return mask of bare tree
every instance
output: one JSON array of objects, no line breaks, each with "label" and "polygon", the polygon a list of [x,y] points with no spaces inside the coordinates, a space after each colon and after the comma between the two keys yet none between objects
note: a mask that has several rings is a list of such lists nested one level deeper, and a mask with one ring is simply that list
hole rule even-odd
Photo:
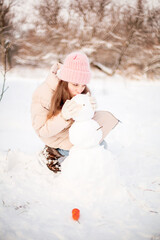
[{"label": "bare tree", "polygon": [[132,7],[126,4],[122,6],[114,4],[111,0],[101,0],[97,1],[91,0],[70,0],[66,6],[63,0],[42,0],[39,4],[35,6],[35,15],[37,19],[34,23],[33,27],[22,32],[21,38],[18,42],[19,46],[19,51],[17,57],[21,63],[29,63],[33,65],[48,63],[52,64],[55,59],[61,60],[68,52],[81,49],[89,55],[92,65],[96,66],[107,74],[111,76],[117,72],[134,74],[135,72],[141,74],[145,73],[149,75],[155,72],[159,73],[160,37],[160,7],[150,10],[148,9],[146,0],[137,0],[136,5]]},{"label": "bare tree", "polygon": [[70,1],[69,12],[71,13],[70,18],[71,19],[77,19],[76,23],[75,21],[75,26],[77,27],[77,21],[79,24],[79,28],[77,28],[77,32],[78,32],[81,37],[84,42],[89,39],[95,37],[101,33],[99,32],[104,32],[106,23],[105,22],[105,18],[107,15],[108,11],[107,10],[107,6],[111,5],[111,0],[101,0],[97,1],[91,0],[80,0],[74,1]]},{"label": "bare tree", "polygon": [[[111,31],[108,31],[106,35],[106,40],[109,46],[109,48],[100,45],[98,49],[98,53],[102,52],[100,62],[95,59],[93,65],[99,68],[107,74],[111,76],[115,74],[116,71],[121,71],[121,73],[134,74],[142,74],[147,73],[147,75],[152,74],[154,75],[153,72],[158,74],[160,70],[159,58],[160,44],[160,36],[159,32],[160,24],[160,16],[159,12],[160,7],[155,9],[149,10],[147,4],[146,0],[137,0],[136,6],[132,7],[128,5],[125,6],[120,9],[114,7],[114,11],[112,13],[112,24],[110,24]],[[113,70],[108,72],[104,65],[106,65]],[[117,22],[114,17],[116,15]],[[115,20],[115,26],[113,23]],[[100,63],[104,64],[102,65],[98,63]]]},{"label": "bare tree", "polygon": [[68,50],[63,39],[65,39],[68,32],[66,28],[67,28],[66,22],[63,18],[63,10],[64,8],[61,0],[42,0],[39,4],[33,5],[34,10],[36,19],[34,22],[32,22],[33,27],[25,29],[26,30],[21,31],[21,39],[19,42],[19,49],[17,59],[17,61],[25,64],[36,65],[41,65],[50,63],[57,58],[57,55],[63,55]]},{"label": "bare tree", "polygon": [[4,0],[0,0],[0,57],[0,61],[2,65],[2,70],[1,68],[3,78],[2,80],[3,82],[0,97],[0,101],[1,101],[4,94],[7,89],[6,87],[5,89],[6,79],[6,74],[10,67],[11,67],[11,63],[10,54],[12,43],[13,28],[12,21],[12,16],[11,9],[13,5],[14,3],[15,5],[15,0],[10,0],[7,5]]},{"label": "bare tree", "polygon": [[160,74],[160,6],[155,9],[148,10],[148,13],[146,21],[146,32],[147,37],[146,42],[147,42],[146,51],[149,52],[150,52],[150,56],[145,63],[145,66],[144,71],[149,78],[159,78]]},{"label": "bare tree", "polygon": [[122,10],[122,13],[124,24],[122,24],[121,28],[123,33],[124,33],[125,38],[126,39],[122,40],[122,45],[121,50],[119,56],[116,61],[114,66],[113,69],[112,75],[114,74],[121,64],[123,58],[126,53],[127,50],[131,44],[132,41],[135,34],[139,35],[138,34],[139,30],[143,27],[142,26],[144,19],[144,14],[145,16],[144,9],[144,0],[137,0],[137,5],[135,9],[129,6],[128,7],[126,10],[125,8],[123,12]]}]

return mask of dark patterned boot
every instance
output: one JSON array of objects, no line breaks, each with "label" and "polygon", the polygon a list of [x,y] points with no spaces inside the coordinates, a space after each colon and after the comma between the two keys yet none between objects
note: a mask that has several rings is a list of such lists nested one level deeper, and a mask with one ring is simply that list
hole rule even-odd
[{"label": "dark patterned boot", "polygon": [[47,161],[47,163],[46,164],[49,169],[55,173],[60,172],[61,170],[61,168],[60,170],[61,166],[59,162],[58,161],[59,158],[62,157],[63,157],[57,150],[46,145],[43,150],[42,153],[45,157]]}]

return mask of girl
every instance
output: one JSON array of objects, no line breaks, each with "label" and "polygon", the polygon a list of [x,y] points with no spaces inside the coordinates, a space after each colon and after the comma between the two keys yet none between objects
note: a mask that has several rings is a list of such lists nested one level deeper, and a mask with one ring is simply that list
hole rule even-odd
[{"label": "girl", "polygon": [[[89,61],[87,57],[84,53],[78,52],[73,52],[66,57],[63,65],[57,63],[53,65],[49,74],[45,82],[40,85],[35,91],[32,98],[31,110],[32,124],[37,134],[40,138],[46,145],[43,153],[46,152],[47,165],[51,170],[55,172],[60,171],[60,163],[56,160],[62,156],[68,156],[69,151],[72,146],[71,142],[69,140],[69,129],[73,122],[72,118],[76,115],[81,108],[81,106],[74,102],[70,101],[72,97],[78,94],[85,94],[90,92],[87,86],[89,82],[91,77],[91,73]],[[93,119],[97,121],[102,128],[103,134],[102,142],[105,137],[110,130],[117,124],[118,120],[112,115],[105,111],[99,111],[94,113],[95,114]],[[94,109],[95,107],[95,100],[90,95],[90,101]]]}]

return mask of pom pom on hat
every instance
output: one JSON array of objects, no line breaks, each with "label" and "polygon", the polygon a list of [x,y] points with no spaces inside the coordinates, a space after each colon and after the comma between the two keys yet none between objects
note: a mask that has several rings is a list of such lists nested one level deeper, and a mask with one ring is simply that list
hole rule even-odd
[{"label": "pom pom on hat", "polygon": [[89,61],[87,57],[84,53],[78,52],[75,52],[71,53],[65,58],[64,63],[60,69],[60,70],[57,75],[59,79],[63,80],[64,81],[70,82],[72,83],[85,85],[89,83],[91,77],[91,73]]}]

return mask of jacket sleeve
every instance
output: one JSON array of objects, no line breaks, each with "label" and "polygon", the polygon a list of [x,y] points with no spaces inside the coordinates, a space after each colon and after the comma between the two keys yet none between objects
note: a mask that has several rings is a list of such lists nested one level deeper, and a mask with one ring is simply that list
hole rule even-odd
[{"label": "jacket sleeve", "polygon": [[38,133],[39,131],[39,136],[42,137],[51,137],[56,135],[64,129],[69,127],[70,123],[70,121],[67,121],[63,119],[60,113],[56,116],[54,116],[46,121],[44,125],[40,127]]},{"label": "jacket sleeve", "polygon": [[45,138],[51,137],[56,135],[60,132],[65,128],[68,128],[70,124],[70,121],[68,121],[64,120],[60,113],[56,116],[54,116],[47,120],[47,116],[48,112],[47,104],[44,104],[46,103],[41,101],[33,98],[31,109],[32,123],[33,127],[37,133],[40,137],[47,137]]}]

